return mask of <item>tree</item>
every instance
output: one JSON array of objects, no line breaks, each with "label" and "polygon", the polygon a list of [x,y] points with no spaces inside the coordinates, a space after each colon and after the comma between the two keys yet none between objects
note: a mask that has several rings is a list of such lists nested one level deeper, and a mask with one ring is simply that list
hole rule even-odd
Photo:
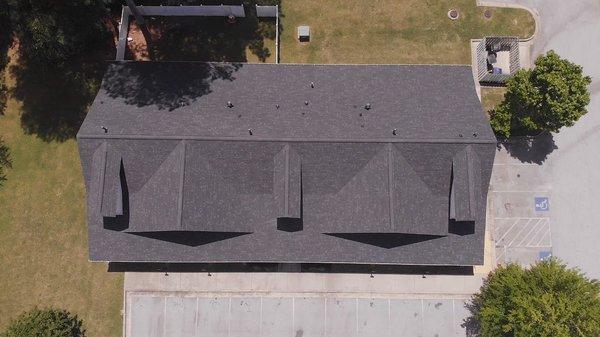
[{"label": "tree", "polygon": [[74,137],[86,114],[89,104],[93,101],[106,66],[106,60],[114,57],[114,44],[107,25],[108,13],[104,0],[77,0],[67,1],[45,0],[8,0],[13,30],[18,44],[18,53],[17,62],[9,69],[15,80],[15,87],[10,89],[12,96],[23,102],[21,124],[26,133],[35,134],[45,140],[63,140]]},{"label": "tree", "polygon": [[64,310],[54,309],[37,309],[37,308],[23,314],[13,321],[5,331],[0,336],[3,337],[38,337],[85,337],[85,330],[83,327],[83,321],[76,316]]},{"label": "tree", "polygon": [[600,282],[588,279],[578,269],[569,269],[559,261],[553,259],[541,262],[527,269],[513,263],[505,267],[500,267],[491,273],[485,281],[479,293],[474,296],[470,309],[472,314],[471,322],[483,337],[504,337],[521,336],[536,337],[548,336],[559,337],[582,336],[600,336]]},{"label": "tree", "polygon": [[552,50],[545,55],[538,57],[533,69],[521,69],[507,81],[507,91],[502,103],[490,112],[490,119],[492,127],[498,135],[507,138],[513,135],[529,135],[543,131],[558,132],[563,126],[572,126],[579,118],[587,113],[586,108],[590,100],[588,88],[592,78],[583,74],[582,67],[560,57]]},{"label": "tree", "polygon": [[7,168],[11,168],[12,164],[10,158],[10,153],[8,147],[6,147],[1,137],[0,138],[0,188],[6,180],[6,177],[3,171]]}]

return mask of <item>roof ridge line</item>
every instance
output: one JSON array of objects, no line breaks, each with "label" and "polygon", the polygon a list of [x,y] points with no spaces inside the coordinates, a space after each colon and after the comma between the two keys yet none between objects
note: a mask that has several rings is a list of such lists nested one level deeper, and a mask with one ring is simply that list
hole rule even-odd
[{"label": "roof ridge line", "polygon": [[441,143],[464,144],[497,144],[497,139],[456,139],[438,138],[440,139],[430,138],[421,139],[413,138],[388,138],[376,139],[344,138],[340,139],[332,138],[323,139],[317,138],[276,138],[232,137],[188,136],[177,136],[133,135],[115,135],[99,134],[91,135],[79,134],[76,139],[103,139],[107,140],[112,139],[150,140],[177,140],[181,141],[186,140],[211,141],[234,141],[257,142],[282,142],[287,143],[304,142],[327,143]]}]

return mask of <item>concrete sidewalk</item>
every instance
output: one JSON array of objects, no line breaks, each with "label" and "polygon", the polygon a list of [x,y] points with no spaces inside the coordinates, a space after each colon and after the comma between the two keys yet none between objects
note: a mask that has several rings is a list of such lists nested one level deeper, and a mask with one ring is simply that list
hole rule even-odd
[{"label": "concrete sidewalk", "polygon": [[303,295],[320,296],[324,294],[334,294],[341,297],[368,296],[403,298],[427,298],[436,297],[445,298],[468,297],[479,289],[482,284],[484,275],[465,276],[461,275],[390,275],[348,274],[314,273],[171,273],[138,273],[126,272],[125,276],[124,287],[125,292],[146,292],[225,294],[248,294],[252,295],[273,294]]}]

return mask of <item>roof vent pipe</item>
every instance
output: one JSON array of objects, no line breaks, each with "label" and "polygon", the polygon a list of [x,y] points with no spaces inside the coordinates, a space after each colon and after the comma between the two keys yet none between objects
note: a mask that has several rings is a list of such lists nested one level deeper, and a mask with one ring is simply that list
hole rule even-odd
[{"label": "roof vent pipe", "polygon": [[227,102],[227,107],[229,108],[233,108],[234,106],[232,102],[230,101]]},{"label": "roof vent pipe", "polygon": [[306,101],[303,103],[307,106],[309,103],[310,102]]},{"label": "roof vent pipe", "polygon": [[253,135],[253,130],[252,129],[248,129],[248,131],[249,135]]},{"label": "roof vent pipe", "polygon": [[314,82],[310,82],[310,87],[312,88],[316,87],[315,86]]},{"label": "roof vent pipe", "polygon": [[108,132],[108,128],[104,126],[101,126],[101,127],[105,134],[106,133]]},{"label": "roof vent pipe", "polygon": [[370,110],[372,108],[371,103],[367,103],[364,107],[366,110]]},{"label": "roof vent pipe", "polygon": [[393,129],[392,133],[394,134],[392,135],[397,135],[397,129]]}]

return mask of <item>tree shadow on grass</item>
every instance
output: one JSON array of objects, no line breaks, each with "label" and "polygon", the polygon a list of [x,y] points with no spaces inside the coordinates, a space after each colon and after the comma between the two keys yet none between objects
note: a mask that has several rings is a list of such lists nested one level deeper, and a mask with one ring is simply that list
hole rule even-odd
[{"label": "tree shadow on grass", "polygon": [[498,145],[498,147],[504,147],[510,155],[524,163],[532,163],[540,165],[547,159],[548,155],[558,148],[555,144],[552,133],[544,132],[536,136],[530,136],[516,137],[502,141]]},{"label": "tree shadow on grass", "polygon": [[12,95],[23,102],[21,118],[21,126],[27,134],[34,134],[46,141],[63,141],[75,136],[98,89],[105,66],[104,62],[91,61],[88,63],[72,64],[68,67],[42,68],[21,63],[11,68],[11,72],[16,79],[16,85],[12,90]]},{"label": "tree shadow on grass", "polygon": [[[164,16],[150,17],[146,22],[154,38],[153,47],[156,61],[201,61],[224,62],[247,62],[247,49],[264,63],[274,52],[265,46],[265,39],[275,40],[276,35],[274,18],[257,18],[255,4],[279,4],[279,0],[266,1],[254,0],[243,0],[246,17],[236,18],[235,23],[229,23],[227,17],[175,17]],[[200,3],[207,5],[233,4],[239,5],[240,1],[205,0]],[[199,5],[200,1],[188,1],[185,5]],[[157,5],[157,1],[148,1],[145,5]],[[168,5],[179,5],[179,2],[166,1]],[[130,52],[126,57],[133,58]],[[131,23],[136,22],[132,17]]]},{"label": "tree shadow on grass", "polygon": [[[99,87],[108,59],[114,59],[115,49],[113,37],[108,28],[109,15],[101,4],[78,5],[68,2],[60,2],[41,9],[24,2],[13,6],[13,17],[17,52],[16,61],[9,69],[15,81],[15,86],[11,90],[12,97],[22,101],[21,116],[21,125],[26,134],[34,134],[45,141],[63,141],[75,136]],[[32,23],[45,22],[40,28]]]}]

